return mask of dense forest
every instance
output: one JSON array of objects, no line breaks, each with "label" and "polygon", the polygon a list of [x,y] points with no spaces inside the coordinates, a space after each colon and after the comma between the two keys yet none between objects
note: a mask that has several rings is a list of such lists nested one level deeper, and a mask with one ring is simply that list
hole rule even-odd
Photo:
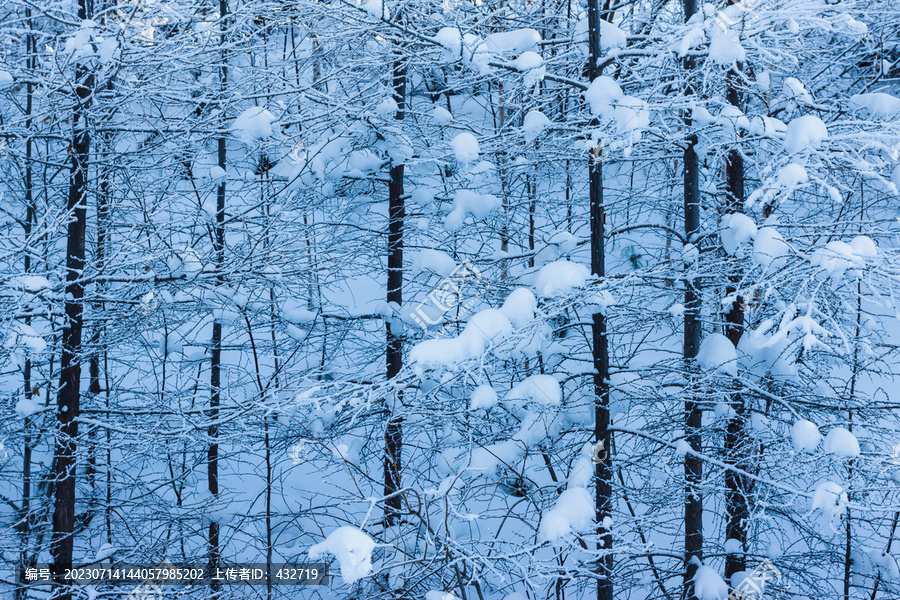
[{"label": "dense forest", "polygon": [[[301,598],[340,600],[894,600],[900,597],[900,284],[900,2],[896,0],[237,0],[2,0],[0,15],[0,596],[14,600]],[[328,565],[325,585],[277,585],[270,575],[252,585],[74,583],[63,574],[74,566],[165,565]],[[39,582],[30,574],[49,564],[53,575]]]}]

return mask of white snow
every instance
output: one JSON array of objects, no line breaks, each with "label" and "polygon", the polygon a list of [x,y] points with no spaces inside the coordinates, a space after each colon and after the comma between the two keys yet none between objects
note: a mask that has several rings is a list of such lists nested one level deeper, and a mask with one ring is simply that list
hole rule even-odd
[{"label": "white snow", "polygon": [[613,112],[613,104],[622,99],[624,95],[619,85],[611,77],[605,76],[599,76],[592,82],[584,93],[585,100],[589,103],[592,116],[596,117],[601,116],[604,118],[612,118]]},{"label": "white snow", "polygon": [[715,570],[710,567],[703,565],[699,565],[693,577],[694,589],[695,594],[698,600],[726,600],[728,593],[728,586]]},{"label": "white snow", "polygon": [[519,54],[529,51],[535,51],[542,38],[536,29],[526,28],[504,32],[493,33],[485,37],[483,42],[475,52],[500,53],[512,53]]},{"label": "white snow", "polygon": [[848,501],[848,497],[845,491],[839,484],[829,481],[825,481],[816,487],[811,503],[811,508],[808,514],[811,515],[818,510],[822,512],[822,526],[823,532],[827,532],[826,527],[831,529],[831,533],[837,533],[836,522],[845,511]]},{"label": "white snow", "polygon": [[501,206],[501,200],[492,194],[483,194],[466,189],[456,190],[450,213],[445,217],[445,226],[448,231],[455,231],[461,227],[467,215],[472,215],[476,220],[486,218],[494,210]]},{"label": "white snow", "polygon": [[473,315],[459,336],[453,338],[425,340],[415,345],[409,355],[410,361],[419,370],[426,368],[449,367],[466,360],[482,355],[492,342],[498,341],[510,333],[513,328],[507,317],[501,311],[494,309],[486,309]]},{"label": "white snow", "polygon": [[538,110],[532,110],[525,114],[523,121],[522,130],[527,141],[531,142],[551,124],[550,119],[542,112]]},{"label": "white snow", "polygon": [[482,384],[474,389],[470,396],[470,403],[469,410],[475,410],[485,408],[489,408],[495,405],[498,400],[498,396],[495,390],[490,385]]},{"label": "white snow", "polygon": [[19,416],[26,417],[41,411],[42,409],[40,405],[28,398],[20,398],[15,405],[15,411]]},{"label": "white snow", "polygon": [[297,324],[314,322],[316,318],[316,313],[307,309],[307,302],[292,298],[287,298],[282,302],[281,313],[282,317],[289,322]]},{"label": "white snow", "polygon": [[4,70],[0,70],[0,87],[4,87],[12,85],[14,83],[14,79],[9,72]]},{"label": "white snow", "polygon": [[741,245],[755,237],[757,233],[757,227],[754,221],[749,217],[742,213],[732,213],[724,216],[721,223],[720,235],[725,252],[730,255],[734,255],[737,250]]},{"label": "white snow", "polygon": [[45,277],[33,275],[21,275],[12,278],[8,283],[9,286],[16,289],[23,289],[26,291],[34,293],[51,287],[50,281]]},{"label": "white snow", "polygon": [[436,122],[441,125],[445,125],[450,123],[453,119],[452,113],[443,107],[438,106],[434,107],[433,116]]},{"label": "white snow", "polygon": [[784,82],[783,87],[783,92],[786,97],[805,104],[811,104],[813,101],[811,96],[803,84],[797,79],[793,77],[787,77]]},{"label": "white snow", "polygon": [[571,487],[562,492],[557,499],[555,506],[544,514],[540,521],[538,539],[556,545],[560,544],[574,532],[584,532],[591,526],[594,516],[594,501],[590,493],[583,487]]},{"label": "white snow", "polygon": [[824,445],[824,451],[844,457],[855,457],[860,455],[860,447],[857,438],[849,431],[843,428],[838,427],[830,430],[825,438]]},{"label": "white snow", "polygon": [[687,31],[687,33],[673,46],[679,58],[683,58],[694,48],[702,44],[706,39],[706,35],[704,29],[700,27],[694,27]]},{"label": "white snow", "polygon": [[640,99],[630,96],[623,96],[618,102],[613,111],[613,117],[617,126],[617,133],[622,134],[644,129],[649,126],[649,111],[647,103]]},{"label": "white snow", "polygon": [[725,541],[723,549],[724,549],[725,553],[734,555],[735,554],[743,554],[743,546],[740,540],[734,538],[730,538]]},{"label": "white snow", "polygon": [[5,343],[5,347],[10,348],[20,345],[25,346],[31,353],[38,354],[43,352],[47,347],[47,343],[38,333],[33,327],[20,322],[14,322],[10,324],[9,337]]},{"label": "white snow", "polygon": [[427,591],[423,600],[459,600],[453,593],[435,590]]},{"label": "white snow", "polygon": [[863,258],[857,255],[854,249],[850,244],[840,241],[831,241],[826,244],[824,248],[819,248],[814,251],[809,260],[812,265],[820,268],[826,272],[832,279],[840,279],[848,269],[866,266]]},{"label": "white snow", "polygon": [[361,8],[372,16],[380,19],[383,15],[383,7],[382,0],[364,0],[362,4],[361,3]]},{"label": "white snow", "polygon": [[468,132],[460,132],[449,142],[457,162],[466,165],[474,162],[479,157],[479,146],[478,141],[474,135]]},{"label": "white snow", "polygon": [[374,110],[375,114],[384,117],[392,116],[396,114],[399,108],[398,104],[393,97],[388,97],[381,100]]},{"label": "white snow", "polygon": [[775,185],[779,187],[786,188],[792,190],[798,185],[808,181],[808,175],[806,169],[802,166],[795,163],[790,163],[780,169],[777,176]]},{"label": "white snow", "polygon": [[823,121],[817,117],[812,115],[805,115],[792,120],[787,126],[784,141],[784,148],[790,154],[794,154],[806,150],[818,148],[821,144],[828,136],[828,131]]},{"label": "white snow", "polygon": [[540,404],[549,405],[559,405],[561,402],[562,394],[560,386],[558,382],[553,376],[543,374],[541,375],[534,375],[527,378],[513,387],[505,396],[504,400],[509,401],[519,400],[530,401]]},{"label": "white snow", "polygon": [[872,116],[884,119],[889,119],[900,113],[900,98],[895,97],[885,93],[879,92],[859,94],[850,96],[850,103],[856,107],[865,110]]},{"label": "white snow", "polygon": [[703,369],[737,377],[737,355],[735,347],[727,337],[720,333],[711,333],[702,342],[697,356],[697,360],[699,364]]},{"label": "white snow", "polygon": [[543,64],[543,58],[537,53],[529,50],[529,51],[524,52],[515,59],[510,61],[510,65],[518,70],[523,71],[538,68]]},{"label": "white snow", "polygon": [[791,429],[791,436],[794,448],[798,452],[805,452],[809,453],[814,451],[820,442],[822,437],[816,425],[807,420],[802,419],[795,422]]},{"label": "white snow", "polygon": [[534,319],[535,312],[537,309],[537,300],[534,295],[529,289],[520,287],[512,291],[508,296],[499,310],[507,317],[514,328],[518,329],[526,325]]},{"label": "white snow", "polygon": [[736,62],[743,62],[746,58],[746,51],[740,42],[738,33],[729,29],[723,31],[719,29],[719,33],[712,37],[709,47],[709,58],[719,65],[729,66]]},{"label": "white snow", "polygon": [[330,533],[324,541],[310,547],[308,554],[309,558],[313,560],[324,558],[328,554],[333,555],[338,561],[344,583],[351,584],[371,573],[372,569],[371,556],[376,544],[372,538],[362,531],[354,527],[346,526],[337,529]]},{"label": "white snow", "polygon": [[460,32],[457,28],[445,27],[438,31],[434,39],[439,44],[445,49],[445,58],[450,61],[461,58],[461,52],[462,42]]},{"label": "white snow", "polygon": [[543,266],[538,272],[534,281],[534,285],[539,295],[546,297],[552,297],[562,295],[570,292],[575,288],[584,286],[590,275],[588,267],[582,264],[566,260],[558,260]]},{"label": "white snow", "polygon": [[443,276],[449,276],[457,267],[456,261],[451,256],[444,252],[432,249],[423,249],[412,255],[412,265],[414,272],[421,272],[425,271],[437,274]]},{"label": "white snow", "polygon": [[787,256],[790,252],[790,248],[784,240],[783,236],[773,227],[763,227],[758,230],[753,247],[753,261],[764,267],[769,267],[773,261],[782,257]]},{"label": "white snow", "polygon": [[276,119],[274,115],[266,109],[262,107],[251,107],[242,112],[232,123],[232,129],[237,137],[246,144],[250,145],[259,140],[272,136],[274,133],[273,124]]}]

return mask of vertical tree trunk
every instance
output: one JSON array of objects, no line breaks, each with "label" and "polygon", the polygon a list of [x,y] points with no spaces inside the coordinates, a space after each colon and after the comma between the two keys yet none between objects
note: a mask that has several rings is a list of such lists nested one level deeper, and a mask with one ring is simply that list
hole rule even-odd
[{"label": "vertical tree trunk", "polygon": [[[208,471],[208,489],[213,497],[217,498],[219,492],[218,475],[218,425],[214,422],[218,419],[221,390],[222,323],[214,319],[211,339],[210,398],[208,416],[211,421],[208,430],[210,442],[207,459]],[[218,284],[224,284],[225,205],[226,182],[224,178],[217,187],[216,223],[213,242]],[[222,50],[220,72],[220,91],[219,98],[221,114],[224,120],[224,107],[228,74],[226,51],[225,53],[228,10],[227,0],[219,0],[219,7],[221,26],[221,42]],[[221,556],[219,523],[210,520],[208,532],[208,561],[210,569],[213,573],[219,564]],[[217,160],[219,168],[226,169],[226,139],[223,133],[217,141]],[[214,580],[211,590],[216,595],[219,590],[219,585]]]},{"label": "vertical tree trunk", "polygon": [[[688,378],[684,411],[686,439],[692,450],[699,452],[701,448],[701,434],[702,414],[698,400],[695,395],[691,373],[695,368],[695,359],[698,353],[701,336],[700,312],[701,304],[701,280],[696,277],[685,277],[683,357]],[[702,461],[694,454],[690,452],[685,455],[685,552],[684,597],[694,598],[693,576],[698,568],[692,559],[702,560],[703,533],[702,526],[702,499],[699,488],[702,477]],[[699,164],[695,148],[697,141],[697,135],[689,132],[683,156],[683,188],[685,236],[688,243],[699,245],[700,213]],[[697,11],[697,0],[683,0],[685,22]],[[695,67],[695,59],[689,55],[684,61],[685,77],[690,78]],[[692,94],[692,82],[688,79],[686,94]],[[688,130],[693,126],[690,118],[686,118],[685,123]]]},{"label": "vertical tree trunk", "polygon": [[[601,553],[598,562],[597,600],[613,600],[612,570],[613,566],[612,543],[612,533],[607,524],[612,512],[612,482],[609,402],[610,398],[608,344],[606,318],[600,311],[593,315],[592,326],[592,345],[595,428],[594,434],[595,448],[595,508],[598,538],[597,549]],[[605,212],[603,194],[603,178],[601,156],[602,149],[598,147],[590,153],[589,160],[590,244],[592,273],[601,278],[605,276]],[[588,0],[589,58],[589,79],[592,81],[601,75],[599,63],[601,56],[600,26],[601,14],[600,0]]]},{"label": "vertical tree trunk", "polygon": [[[78,430],[77,418],[80,410],[80,389],[84,287],[82,277],[85,261],[86,214],[88,164],[91,139],[87,122],[87,110],[91,101],[94,78],[86,64],[80,62],[75,69],[75,106],[73,112],[73,130],[67,210],[69,220],[67,229],[65,318],[63,326],[60,383],[57,401],[57,430],[54,457],[55,495],[51,549],[54,565],[54,580],[53,597],[62,600],[71,600],[72,595],[61,574],[72,565],[74,541],[76,476],[76,441]],[[82,21],[90,18],[88,0],[79,0],[78,16]]]},{"label": "vertical tree trunk", "polygon": [[[19,584],[16,588],[16,600],[26,598],[26,589],[20,584],[26,580],[24,571],[31,561],[29,554],[31,495],[32,440],[30,435],[31,418],[25,417],[23,427],[22,498],[19,524],[20,544]],[[25,144],[25,194],[26,216],[24,226],[24,239],[29,243],[36,214],[33,190],[33,164],[32,160],[33,144],[31,135],[34,87],[30,79],[26,84],[26,131],[29,132]],[[23,367],[23,393],[26,398],[32,397],[32,363],[29,355]],[[29,74],[34,72],[35,37],[30,31],[26,38],[26,67]],[[24,252],[24,272],[29,273],[32,269],[30,253]],[[30,30],[32,25],[30,8],[25,8],[26,21]],[[25,325],[30,325],[31,317],[25,317]]]},{"label": "vertical tree trunk", "polygon": [[[748,494],[749,480],[731,469],[725,473],[726,493],[726,522],[725,531],[726,539],[735,539],[741,542],[742,549],[746,551],[747,533],[747,522],[749,518]],[[725,462],[746,469],[747,465],[747,447],[743,440],[745,430],[746,410],[739,382],[735,381],[730,396],[730,403],[735,415],[727,423],[725,438]],[[729,151],[726,157],[726,214],[741,212],[744,200],[744,169],[743,158],[740,148],[736,147]],[[730,310],[726,315],[725,336],[737,347],[744,331],[744,298],[739,296],[733,300]],[[741,66],[739,62],[726,76],[727,82],[726,99],[733,106],[743,110],[743,103],[739,89]],[[746,556],[742,553],[726,555],[724,576],[727,582],[737,572],[746,570]],[[735,294],[742,277],[741,269],[734,267],[728,275],[727,296]]]},{"label": "vertical tree trunk", "polygon": [[[387,301],[389,305],[398,307],[402,304],[403,256],[403,229],[405,217],[404,192],[404,164],[391,166],[389,188],[389,219],[387,285]],[[388,498],[385,503],[385,516],[384,523],[387,528],[397,522],[401,506],[401,499],[398,493],[401,483],[402,417],[394,413],[402,401],[402,390],[397,390],[385,432],[384,493]],[[391,379],[399,373],[402,365],[402,347],[399,333],[392,330],[391,319],[386,320],[386,358],[387,378]],[[403,121],[405,114],[406,68],[399,57],[393,68],[394,98],[398,107],[395,118]]]}]

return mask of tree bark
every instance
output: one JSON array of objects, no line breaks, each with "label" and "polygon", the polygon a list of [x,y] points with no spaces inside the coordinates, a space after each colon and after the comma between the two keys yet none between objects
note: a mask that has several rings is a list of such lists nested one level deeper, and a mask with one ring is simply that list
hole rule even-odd
[{"label": "tree bark", "polygon": [[[389,186],[389,213],[387,291],[388,306],[399,308],[402,302],[403,262],[403,229],[405,217],[404,188],[404,163],[391,166]],[[395,412],[402,403],[402,390],[397,390],[393,406],[389,407],[390,413],[385,433],[384,482],[385,506],[384,523],[387,528],[397,523],[401,508],[401,496],[397,493],[401,485],[402,417]],[[386,362],[387,378],[392,379],[400,372],[402,365],[402,345],[399,333],[392,329],[391,319],[386,319]],[[395,119],[401,122],[405,117],[406,65],[398,58],[393,67],[394,98],[398,107]]]},{"label": "tree bark", "polygon": [[[684,410],[686,440],[693,451],[700,452],[702,443],[701,435],[702,413],[694,386],[692,373],[696,368],[695,361],[699,348],[701,336],[700,314],[702,283],[698,277],[688,274],[685,278],[683,356],[688,377]],[[702,478],[702,462],[694,453],[690,452],[685,455],[684,471],[685,482],[684,518],[685,522],[685,549],[684,598],[695,598],[693,580],[697,567],[693,559],[702,560],[703,535],[702,524],[702,499],[699,488]],[[689,117],[684,120],[689,133],[683,155],[683,189],[685,234],[686,242],[699,245],[700,211],[699,160],[695,150],[697,135],[689,132],[693,122]],[[683,0],[685,22],[697,11],[697,0]],[[688,56],[683,62],[688,80],[695,66],[695,58]],[[693,94],[692,83],[687,80],[686,95]]]},{"label": "tree bark", "polygon": [[[62,577],[63,572],[72,566],[74,542],[76,477],[76,447],[80,401],[84,286],[82,277],[85,261],[86,214],[88,164],[91,140],[87,120],[87,111],[91,102],[94,78],[86,63],[78,63],[75,69],[75,106],[73,112],[73,131],[67,209],[69,221],[67,226],[65,319],[63,324],[60,384],[57,400],[57,431],[54,456],[55,496],[51,549],[54,566],[53,598],[60,600],[71,600],[71,591]],[[83,20],[90,18],[88,0],[79,0],[79,18]]]},{"label": "tree bark", "polygon": [[[208,490],[216,500],[219,493],[218,473],[219,469],[218,442],[218,426],[215,422],[218,418],[221,394],[222,323],[214,319],[211,339],[210,398],[208,415],[211,421],[208,430],[210,442],[207,455],[208,474]],[[224,178],[217,187],[216,223],[213,242],[218,284],[224,284],[225,210],[226,182]],[[221,41],[222,51],[220,73],[220,103],[225,103],[228,73],[227,56],[225,51],[228,9],[227,0],[220,0],[219,5],[221,24]],[[208,562],[210,571],[214,573],[221,560],[220,533],[219,523],[210,520],[208,531]],[[226,169],[226,139],[224,135],[217,140],[217,160],[219,168]],[[211,589],[214,595],[220,590],[218,582],[213,581]]]},{"label": "tree bark", "polygon": [[[726,539],[740,540],[742,550],[746,551],[747,535],[749,480],[733,470],[728,470],[725,475],[726,491],[726,522],[725,531]],[[746,409],[739,382],[734,380],[730,396],[730,404],[735,415],[727,421],[725,439],[725,462],[743,469],[747,469],[748,449],[744,441]],[[744,170],[743,157],[740,147],[730,149],[726,157],[726,214],[738,213],[742,211],[744,199]],[[737,347],[744,331],[744,298],[736,296],[726,316],[725,336]],[[743,110],[743,101],[739,90],[741,66],[739,62],[726,76],[727,84],[726,99],[733,106]],[[737,572],[746,570],[746,556],[742,553],[726,555],[724,576],[727,582]],[[726,287],[726,297],[735,294],[742,277],[741,269],[734,267],[728,275],[728,283]]]},{"label": "tree bark", "polygon": [[[606,316],[598,311],[592,317],[592,348],[595,428],[594,432],[595,492],[595,509],[598,536],[597,549],[600,555],[598,561],[597,600],[613,600],[613,573],[612,534],[606,522],[611,519],[612,507],[612,486],[611,445],[609,403],[610,399],[608,342]],[[601,278],[605,277],[605,211],[603,193],[602,150],[598,145],[589,156],[589,180],[591,269],[593,274]],[[601,57],[600,23],[601,15],[600,0],[588,0],[589,58],[589,79],[592,81],[601,75],[600,61]]]}]

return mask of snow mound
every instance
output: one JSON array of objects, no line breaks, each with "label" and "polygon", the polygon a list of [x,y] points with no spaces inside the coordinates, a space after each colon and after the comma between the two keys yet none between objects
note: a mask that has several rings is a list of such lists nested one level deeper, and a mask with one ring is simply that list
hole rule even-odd
[{"label": "snow mound", "polygon": [[550,405],[560,405],[562,395],[560,386],[557,380],[553,377],[549,375],[533,375],[513,387],[505,396],[505,401],[520,400],[531,401],[539,404]]},{"label": "snow mound", "polygon": [[263,107],[251,107],[240,114],[232,123],[232,130],[238,138],[246,144],[250,145],[259,140],[272,136],[274,133],[273,124],[276,119],[274,115]]},{"label": "snow mound", "polygon": [[698,568],[693,577],[694,587],[695,594],[698,600],[725,600],[728,596],[728,586],[715,570],[702,564]]},{"label": "snow mound", "polygon": [[27,417],[39,412],[42,410],[40,405],[28,398],[23,398],[18,400],[15,406],[15,412],[22,417]]},{"label": "snow mound", "polygon": [[583,286],[590,277],[590,271],[585,265],[565,260],[560,260],[549,263],[541,268],[535,278],[534,286],[542,297],[552,297],[561,295],[571,292],[574,288]]},{"label": "snow mound", "polygon": [[731,213],[723,217],[721,225],[720,235],[725,252],[730,255],[734,255],[738,248],[743,244],[756,236],[757,232],[757,227],[754,221],[746,215],[741,213]]},{"label": "snow mound", "polygon": [[510,53],[521,54],[527,51],[535,51],[542,39],[537,30],[529,28],[521,29],[495,33],[486,36],[483,42],[475,52],[498,53]]},{"label": "snow mound", "polygon": [[532,292],[526,288],[515,288],[508,296],[499,310],[507,317],[514,328],[518,329],[524,326],[534,319],[535,312],[537,309],[537,300]]},{"label": "snow mound", "polygon": [[735,347],[727,337],[720,333],[713,333],[706,337],[702,342],[697,356],[697,360],[699,364],[704,370],[717,372],[737,377],[737,355]]},{"label": "snow mound", "polygon": [[860,447],[857,438],[849,431],[843,428],[835,428],[830,430],[825,439],[824,446],[825,451],[843,457],[855,457],[860,455]]},{"label": "snow mound", "polygon": [[283,303],[281,309],[281,314],[284,319],[294,324],[305,323],[309,323],[314,322],[317,316],[315,312],[307,310],[306,306],[306,302],[292,298],[287,298]]},{"label": "snow mound", "polygon": [[[811,256],[809,260],[812,265],[823,269],[832,279],[840,279],[848,269],[865,267],[865,259],[858,254],[852,245],[841,241],[831,241],[826,244],[824,248],[817,249]],[[858,243],[864,251],[870,250],[864,242]]]},{"label": "snow mound", "polygon": [[550,119],[542,112],[538,110],[531,110],[524,116],[522,128],[526,140],[530,142],[537,138],[551,123]]},{"label": "snow mound", "polygon": [[45,289],[51,288],[51,282],[46,278],[41,276],[29,275],[20,275],[12,278],[8,283],[9,286],[15,289],[21,289],[31,293],[35,293]]},{"label": "snow mound", "polygon": [[433,40],[445,49],[444,56],[448,61],[452,61],[461,57],[462,40],[459,29],[450,27],[444,27],[438,31]]},{"label": "snow mound", "polygon": [[885,93],[879,92],[874,93],[858,94],[850,97],[850,103],[859,109],[863,109],[873,116],[884,119],[889,119],[900,113],[900,99]]},{"label": "snow mound", "polygon": [[583,487],[572,487],[562,492],[558,498],[554,508],[546,512],[541,519],[538,534],[539,540],[558,545],[574,532],[582,532],[591,527],[594,516],[594,501],[590,493]]},{"label": "snow mound", "polygon": [[764,267],[769,267],[775,260],[788,255],[791,249],[784,240],[781,234],[775,229],[771,227],[763,227],[758,230],[753,247],[753,259],[755,263]]},{"label": "snow mound", "polygon": [[478,220],[486,218],[491,212],[501,206],[501,200],[492,194],[482,194],[466,189],[455,191],[453,204],[450,211],[445,219],[445,228],[449,231],[455,231],[461,227],[467,215],[471,215]]},{"label": "snow mound", "polygon": [[354,527],[345,526],[337,529],[328,535],[324,541],[311,547],[308,552],[309,559],[316,560],[330,554],[336,558],[340,566],[342,579],[347,584],[352,584],[372,572],[371,556],[376,544],[372,538],[362,531]]},{"label": "snow mound", "polygon": [[613,104],[622,99],[624,95],[619,85],[611,77],[605,76],[599,76],[589,85],[588,89],[584,92],[584,96],[590,107],[591,116],[596,117],[611,118],[613,113]]},{"label": "snow mound", "polygon": [[473,134],[466,132],[461,132],[449,142],[458,163],[467,165],[475,161],[479,155],[479,146],[478,141]]},{"label": "snow mound", "polygon": [[445,125],[450,123],[453,119],[452,113],[446,109],[441,107],[435,107],[433,112],[433,116],[436,122],[441,125]]},{"label": "snow mound", "polygon": [[526,51],[510,62],[511,66],[520,71],[524,71],[540,67],[543,63],[543,58],[538,53],[531,51]]},{"label": "snow mound", "polygon": [[424,600],[459,600],[453,593],[449,592],[440,591],[434,590],[426,592]]},{"label": "snow mound", "polygon": [[485,408],[490,408],[496,404],[498,400],[498,396],[495,390],[490,385],[482,384],[474,389],[470,397],[470,403],[469,410],[475,410]]},{"label": "snow mound", "polygon": [[455,260],[450,256],[444,252],[432,249],[423,249],[416,253],[412,258],[412,267],[415,272],[419,272],[428,271],[443,276],[448,276],[456,269],[457,265]]},{"label": "snow mound", "polygon": [[794,447],[797,452],[813,452],[818,445],[822,437],[816,425],[809,421],[801,419],[794,423],[791,429],[791,436]]},{"label": "snow mound", "polygon": [[828,136],[828,131],[823,121],[817,117],[812,115],[805,115],[791,121],[787,126],[784,141],[784,148],[790,154],[794,154],[806,150],[812,150],[817,149]]},{"label": "snow mound", "polygon": [[797,79],[793,77],[789,77],[785,79],[783,86],[783,92],[786,97],[800,103],[810,104],[814,101],[811,96],[803,84]]},{"label": "snow mound", "polygon": [[426,368],[448,368],[460,362],[482,355],[494,341],[498,341],[513,331],[513,327],[504,313],[496,309],[486,309],[472,316],[459,336],[447,339],[434,339],[422,341],[414,346],[410,353],[409,359],[419,371]]},{"label": "snow mound", "polygon": [[720,65],[729,66],[737,62],[743,62],[746,58],[746,51],[739,41],[739,37],[737,32],[727,29],[712,37],[709,47],[709,56],[712,61]]},{"label": "snow mound", "polygon": [[823,530],[826,531],[829,527],[832,533],[837,533],[836,523],[845,511],[848,503],[848,496],[842,487],[838,484],[830,481],[826,481],[817,486],[813,494],[809,516],[817,511],[821,511]]}]

